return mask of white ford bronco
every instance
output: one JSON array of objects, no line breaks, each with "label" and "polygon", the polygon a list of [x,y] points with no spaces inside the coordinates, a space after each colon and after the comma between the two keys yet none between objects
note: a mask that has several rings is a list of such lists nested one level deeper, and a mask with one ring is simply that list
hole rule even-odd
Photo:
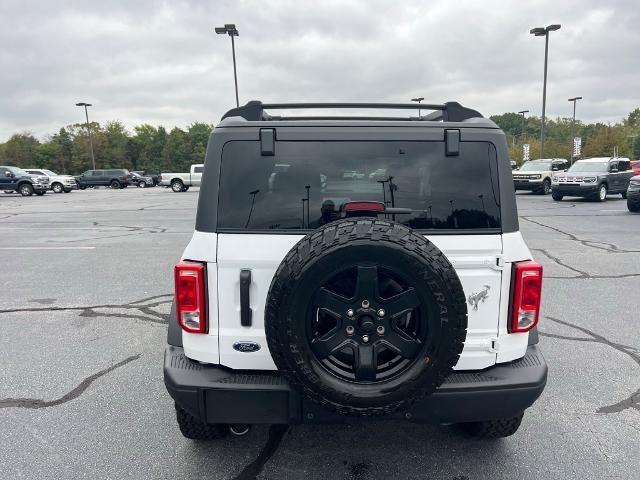
[{"label": "white ford bronco", "polygon": [[275,116],[267,112],[323,109],[416,110],[413,104],[264,104],[255,101],[229,111],[210,135],[193,236],[175,269],[175,294],[164,361],[164,382],[175,404],[179,429],[189,439],[204,440],[248,432],[250,424],[287,424],[342,421],[347,416],[383,416],[427,423],[457,423],[479,437],[505,437],[517,431],[526,409],[539,397],[546,383],[547,366],[536,344],[542,281],[542,266],[534,261],[519,231],[515,195],[505,136],[493,122],[455,102],[419,106],[433,112],[419,117]]}]

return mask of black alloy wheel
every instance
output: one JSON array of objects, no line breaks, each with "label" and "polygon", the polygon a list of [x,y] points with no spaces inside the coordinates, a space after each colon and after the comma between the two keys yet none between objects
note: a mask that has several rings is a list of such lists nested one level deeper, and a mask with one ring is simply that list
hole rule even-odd
[{"label": "black alloy wheel", "polygon": [[415,289],[397,274],[374,265],[358,265],[336,274],[319,289],[314,301],[307,332],[311,348],[317,359],[330,373],[345,380],[364,382],[383,381],[393,376],[402,374],[420,353],[426,337],[427,327],[421,320],[419,299]]}]

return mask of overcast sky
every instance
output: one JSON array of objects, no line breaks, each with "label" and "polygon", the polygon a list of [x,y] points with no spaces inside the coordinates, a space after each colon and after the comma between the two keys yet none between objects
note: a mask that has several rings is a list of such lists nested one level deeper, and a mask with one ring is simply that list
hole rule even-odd
[{"label": "overcast sky", "polygon": [[235,22],[240,34],[236,44],[240,103],[253,99],[272,102],[333,101],[404,102],[418,95],[435,104],[454,99],[487,115],[525,109],[540,116],[545,38],[529,35],[530,28],[561,22],[562,30],[550,34],[548,116],[571,116],[569,97],[580,95],[585,98],[578,106],[578,117],[586,121],[616,122],[640,104],[640,9],[636,0],[618,1],[425,1],[169,1],[50,1],[0,0],[0,142],[19,131],[30,131],[41,138],[62,126],[83,120],[83,111],[74,105],[79,101],[93,102],[89,117],[98,122],[119,119],[129,127],[141,123],[183,127],[196,120],[214,123],[235,103],[230,38],[214,34],[213,27]]}]

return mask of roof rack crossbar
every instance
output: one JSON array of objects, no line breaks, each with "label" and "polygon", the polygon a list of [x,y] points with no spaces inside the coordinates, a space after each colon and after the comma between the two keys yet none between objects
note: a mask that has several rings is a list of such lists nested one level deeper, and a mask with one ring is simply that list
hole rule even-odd
[{"label": "roof rack crossbar", "polygon": [[378,103],[377,103],[283,103],[279,104],[263,104],[262,109],[336,109],[340,108],[351,109],[408,109],[415,110],[419,109],[440,110],[444,110],[447,106],[440,104],[413,104]]},{"label": "roof rack crossbar", "polygon": [[[222,118],[241,117],[249,121],[286,120],[397,120],[404,121],[408,120],[460,122],[472,118],[482,118],[481,114],[475,110],[464,107],[456,102],[448,102],[444,104],[416,104],[388,103],[293,103],[263,104],[259,101],[250,101],[246,105],[229,110]],[[342,117],[324,116],[280,117],[267,115],[263,110],[276,110],[278,109],[370,109],[393,110],[433,110],[435,111],[424,116],[411,118],[391,117]]]}]

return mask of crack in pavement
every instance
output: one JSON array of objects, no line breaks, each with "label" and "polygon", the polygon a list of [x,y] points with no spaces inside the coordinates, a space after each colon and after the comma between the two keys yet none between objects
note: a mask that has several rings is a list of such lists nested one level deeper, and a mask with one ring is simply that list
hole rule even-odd
[{"label": "crack in pavement", "polygon": [[72,390],[55,400],[47,401],[41,399],[25,398],[16,399],[10,398],[4,399],[0,399],[0,408],[20,408],[35,409],[46,408],[66,403],[77,398],[84,393],[91,384],[99,378],[131,362],[140,358],[142,354],[137,354],[126,358],[120,362],[98,372],[86,378]]},{"label": "crack in pavement", "polygon": [[634,273],[611,275],[592,274],[588,272],[580,270],[565,263],[557,257],[553,255],[545,249],[535,248],[531,248],[532,251],[536,251],[542,253],[559,266],[566,268],[578,274],[578,276],[544,276],[545,279],[551,278],[556,279],[616,279],[640,277],[640,273]]},{"label": "crack in pavement", "polygon": [[[555,227],[550,226],[541,222],[533,220],[527,216],[521,216],[520,218],[535,224],[539,226],[547,228],[562,234],[568,237],[572,240],[578,242],[584,246],[605,251],[609,253],[640,253],[640,250],[629,250],[623,249],[611,243],[605,242],[581,239],[575,235],[567,232]],[[605,246],[598,246],[603,245]]]},{"label": "crack in pavement", "polygon": [[147,227],[139,226],[117,225],[112,225],[102,224],[96,221],[92,221],[92,226],[97,227],[108,228],[117,230],[118,229],[124,229],[125,233],[116,235],[98,236],[89,237],[78,239],[56,241],[58,240],[49,240],[48,243],[71,243],[84,242],[94,240],[98,240],[118,238],[130,236],[149,234],[165,233],[168,229],[164,227],[153,227],[155,226]]},{"label": "crack in pavement", "polygon": [[[540,335],[548,337],[574,341],[589,342],[599,343],[610,347],[628,356],[640,367],[640,352],[637,348],[611,341],[603,336],[592,331],[584,327],[567,322],[551,316],[545,315],[545,318],[552,321],[578,330],[590,336],[591,337],[573,337],[547,333],[539,331]],[[600,407],[595,412],[605,414],[618,413],[624,410],[632,408],[640,412],[640,388],[626,398],[614,404]]]},{"label": "crack in pavement", "polygon": [[[167,324],[169,315],[160,313],[150,309],[158,306],[172,302],[173,294],[163,294],[145,298],[125,304],[110,304],[86,306],[56,307],[57,306],[43,307],[4,309],[0,310],[0,314],[7,313],[34,312],[75,311],[80,311],[79,316],[92,318],[99,317],[111,317],[133,319],[139,320],[151,323],[163,324]],[[126,310],[136,310],[141,314],[131,313],[118,313],[114,312],[106,313],[95,311],[99,309]]]},{"label": "crack in pavement", "polygon": [[551,253],[544,249],[539,249],[533,248],[530,250],[541,252],[551,260],[558,265],[568,269],[574,272],[579,274],[579,277],[572,277],[575,278],[588,278],[592,276],[587,272],[580,270],[569,265],[560,260],[559,258],[552,255]]},{"label": "crack in pavement", "polygon": [[232,480],[256,480],[258,476],[262,471],[266,463],[274,454],[277,450],[285,434],[289,430],[289,425],[275,424],[269,428],[267,443],[265,445],[260,451],[256,459],[243,468],[243,470]]}]

